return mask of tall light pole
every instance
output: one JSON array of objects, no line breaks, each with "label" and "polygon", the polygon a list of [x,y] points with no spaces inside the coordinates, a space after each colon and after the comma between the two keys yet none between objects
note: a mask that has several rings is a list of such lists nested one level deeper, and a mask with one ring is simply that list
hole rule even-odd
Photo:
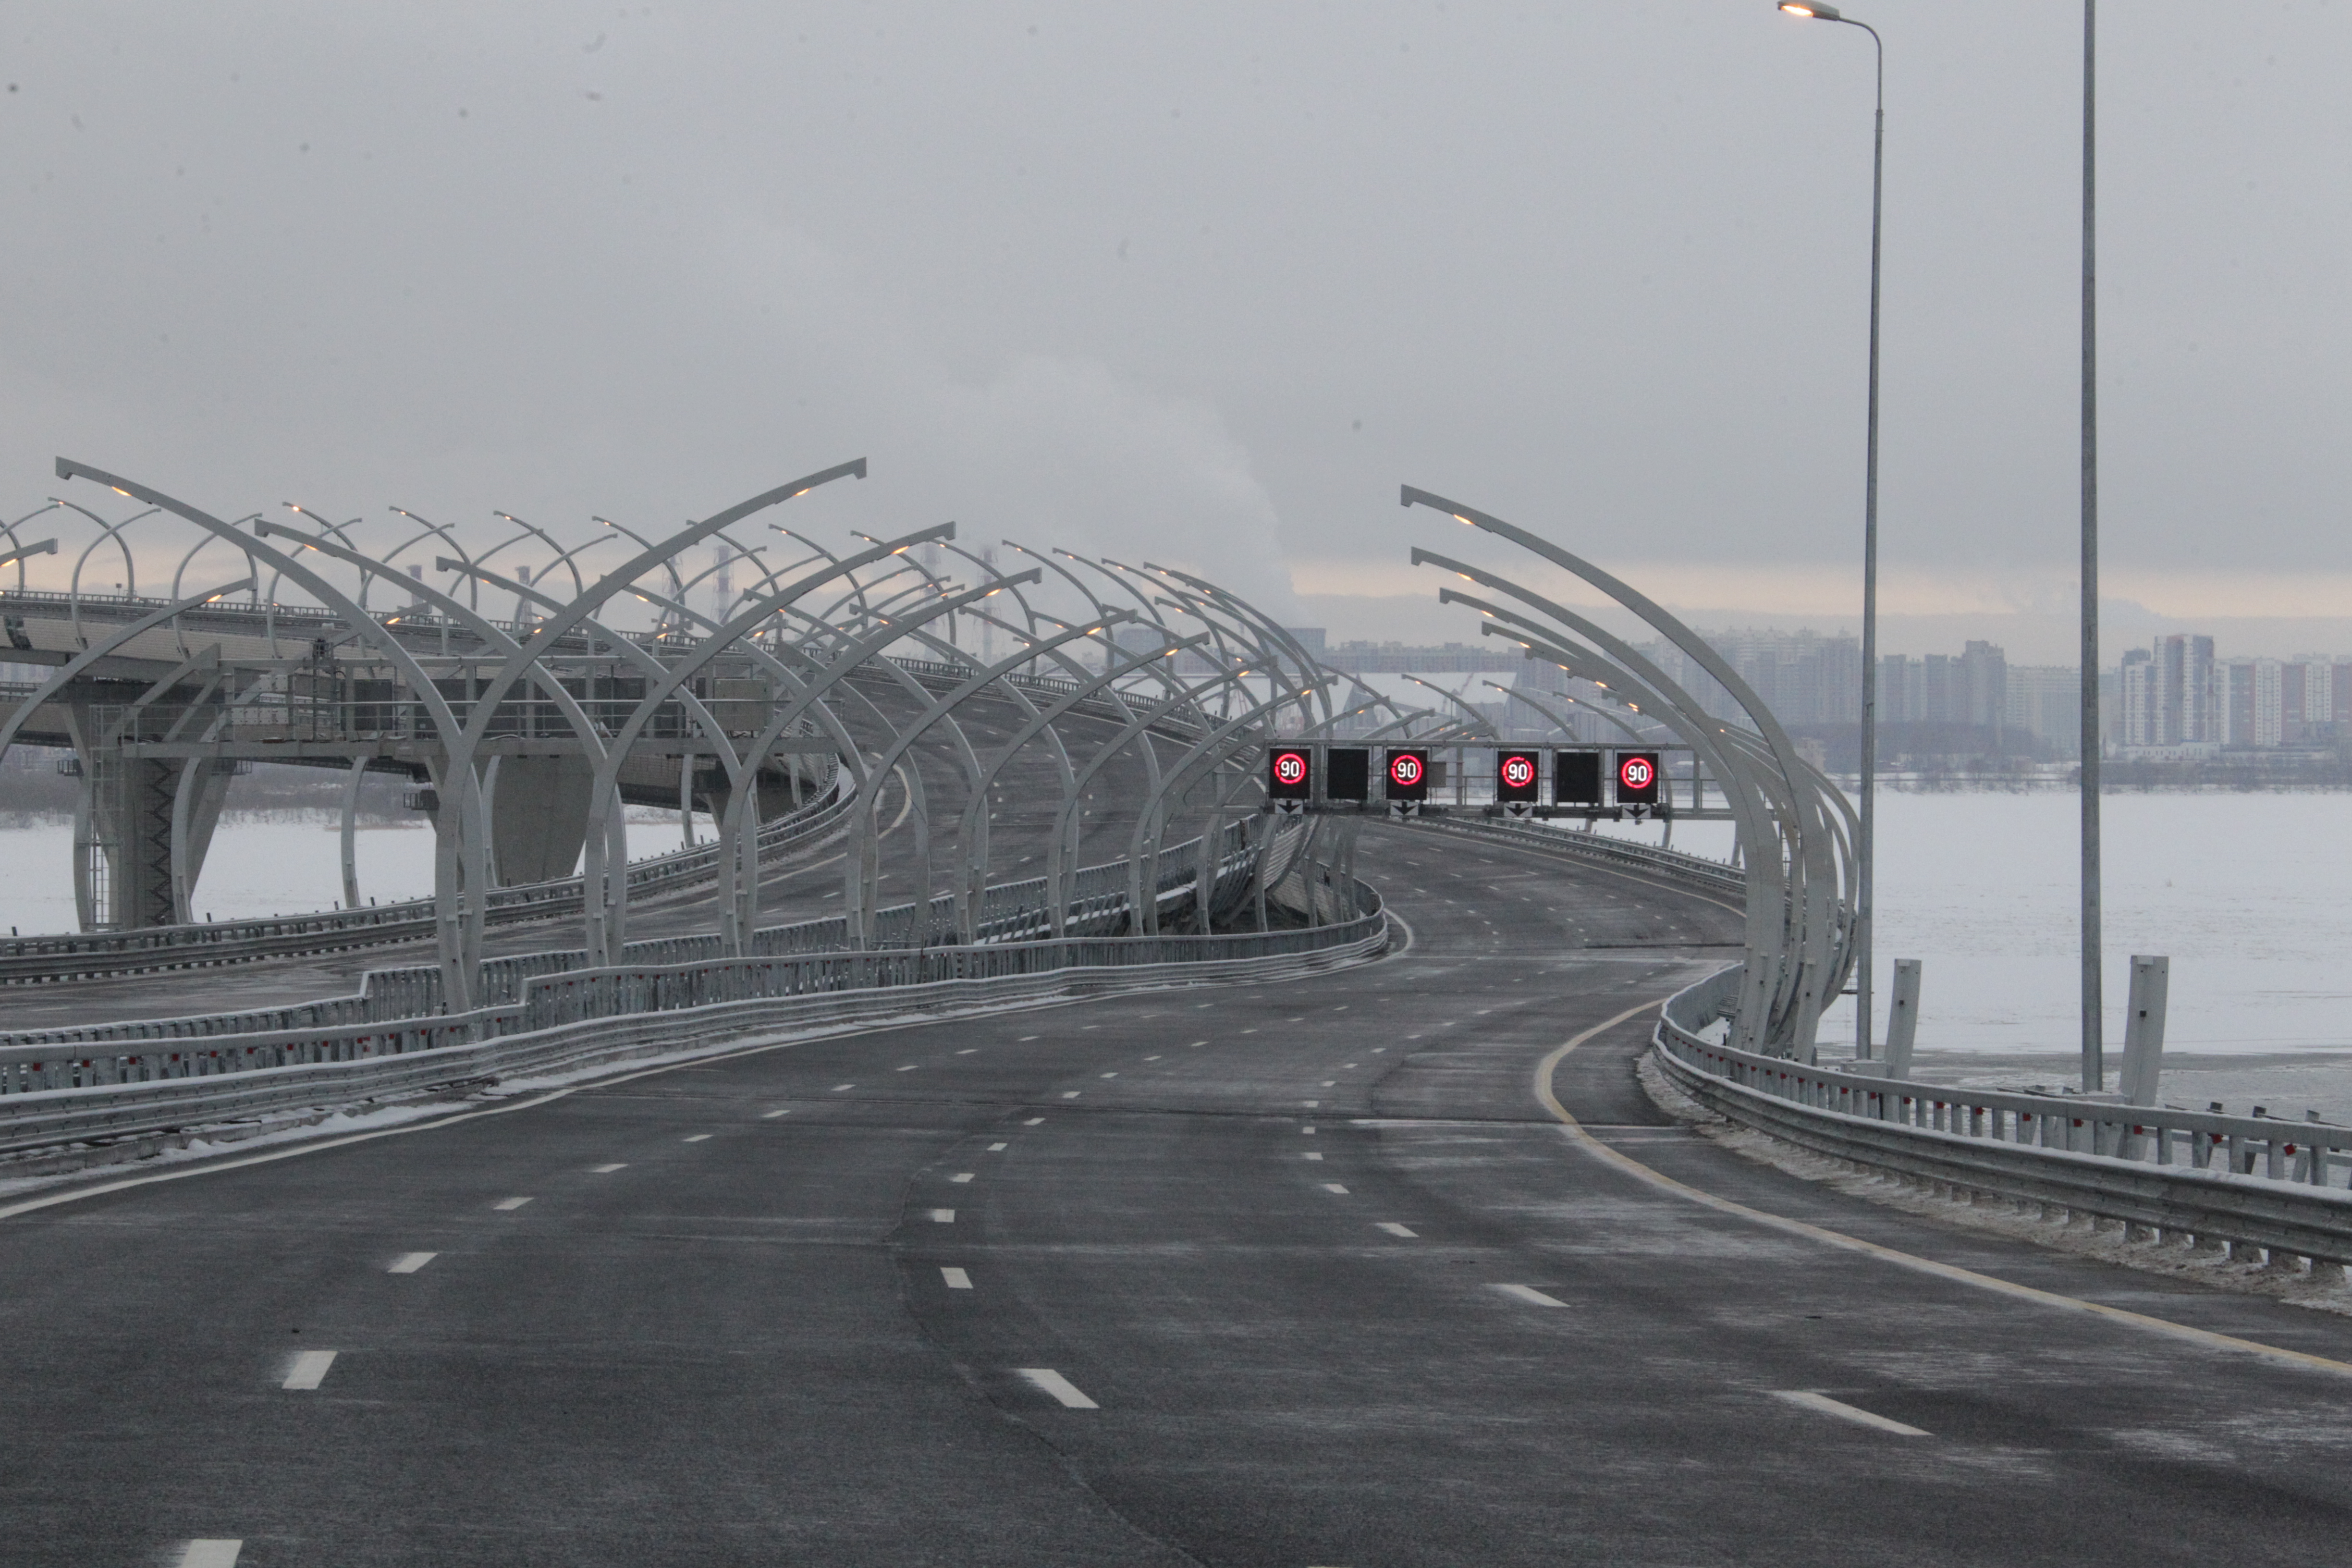
[{"label": "tall light pole", "polygon": [[2104,1090],[2101,901],[2099,662],[2097,579],[2097,493],[2095,222],[2095,0],[2084,0],[2080,418],[2080,601],[2081,1078],[2084,1093]]},{"label": "tall light pole", "polygon": [[1814,0],[1781,0],[1779,9],[1794,16],[1853,25],[1873,37],[1876,64],[1871,240],[1862,664],[1862,699],[1859,763],[1860,794],[1856,853],[1858,875],[1854,940],[1856,986],[1856,1059],[1872,1059],[1874,1015],[1872,925],[1874,909],[1875,734],[1877,680],[1877,503],[1879,446],[1881,249],[1884,132],[1884,42],[1873,28]]}]

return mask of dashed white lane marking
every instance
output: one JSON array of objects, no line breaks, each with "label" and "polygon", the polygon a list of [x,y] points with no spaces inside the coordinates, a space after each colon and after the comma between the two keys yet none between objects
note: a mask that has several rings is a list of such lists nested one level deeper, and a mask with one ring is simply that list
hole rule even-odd
[{"label": "dashed white lane marking", "polygon": [[1309,1099],[1302,1101],[1303,1106],[1309,1109],[1319,1108],[1319,1100]]},{"label": "dashed white lane marking", "polygon": [[1064,1091],[1060,1097],[1066,1100],[1073,1100],[1080,1097],[1082,1091]]},{"label": "dashed white lane marking", "polygon": [[941,1267],[940,1271],[946,1288],[950,1289],[968,1290],[974,1289],[966,1269],[960,1267]]},{"label": "dashed white lane marking", "polygon": [[394,1274],[414,1274],[438,1256],[435,1251],[404,1253],[390,1266],[387,1271]]},{"label": "dashed white lane marking", "polygon": [[1025,1043],[1038,1039],[1040,1036],[1034,1034],[1018,1037],[1017,1043]]},{"label": "dashed white lane marking", "polygon": [[1160,1056],[1155,1055],[1147,1057],[1141,1059],[1146,1062],[1154,1062],[1162,1059]]},{"label": "dashed white lane marking", "polygon": [[516,1196],[500,1200],[493,1205],[495,1210],[504,1212],[517,1210],[534,1200],[530,1196]]},{"label": "dashed white lane marking", "polygon": [[1304,1154],[1303,1158],[1309,1161],[1321,1162],[1325,1156],[1319,1152],[1308,1152]]},{"label": "dashed white lane marking", "polygon": [[1048,1368],[1018,1368],[1017,1373],[1034,1386],[1056,1399],[1064,1407],[1074,1409],[1097,1409],[1098,1405],[1055,1370]]},{"label": "dashed white lane marking", "polygon": [[1005,1142],[1001,1142],[988,1145],[987,1152],[1003,1152],[1010,1146]]},{"label": "dashed white lane marking", "polygon": [[1499,1283],[1492,1286],[1494,1289],[1528,1304],[1563,1309],[1569,1304],[1536,1289],[1526,1285]]},{"label": "dashed white lane marking", "polygon": [[789,1114],[790,1108],[782,1108],[763,1113],[761,1119],[776,1119]]},{"label": "dashed white lane marking", "polygon": [[1303,1135],[1312,1135],[1316,1133],[1317,1130],[1315,1126],[1309,1125],[1301,1127],[1300,1131]]},{"label": "dashed white lane marking", "polygon": [[1391,1235],[1406,1238],[1417,1238],[1417,1233],[1405,1225],[1396,1222],[1378,1222],[1376,1227]]},{"label": "dashed white lane marking", "polygon": [[1385,1054],[1385,1047],[1373,1047],[1370,1054]]},{"label": "dashed white lane marking", "polygon": [[707,1141],[715,1135],[709,1133],[685,1136],[682,1142],[691,1143]]},{"label": "dashed white lane marking", "polygon": [[1243,1035],[1253,1035],[1259,1031],[1255,1028],[1244,1028],[1238,1032]]},{"label": "dashed white lane marking", "polygon": [[626,1163],[611,1163],[591,1167],[592,1173],[610,1173],[626,1168]]},{"label": "dashed white lane marking", "polygon": [[955,1223],[956,1212],[953,1208],[932,1208],[928,1211],[929,1217],[933,1223],[950,1224]]},{"label": "dashed white lane marking", "polygon": [[1116,1079],[1118,1075],[1116,1071],[1101,1073],[1098,1077],[1103,1079]]},{"label": "dashed white lane marking", "polygon": [[975,1173],[966,1172],[953,1174],[950,1177],[950,1181],[954,1184],[968,1184],[974,1179]]},{"label": "dashed white lane marking", "polygon": [[969,1047],[957,1050],[954,1054],[961,1056],[964,1055],[976,1054],[978,1047]]},{"label": "dashed white lane marking", "polygon": [[1198,1048],[1206,1045],[1208,1042],[1204,1040],[1192,1042],[1187,1048]]},{"label": "dashed white lane marking", "polygon": [[1360,1064],[1354,1062],[1350,1062],[1343,1065],[1343,1070],[1352,1070],[1358,1068]]},{"label": "dashed white lane marking", "polygon": [[177,1568],[236,1568],[242,1547],[242,1539],[200,1539],[187,1541],[177,1562]]},{"label": "dashed white lane marking", "polygon": [[1826,1415],[1896,1435],[1915,1436],[1930,1436],[1926,1431],[1856,1407],[1820,1394],[1805,1391],[1769,1391],[1775,1398]]},{"label": "dashed white lane marking", "polygon": [[1325,1183],[1321,1185],[1328,1192],[1339,1194],[1344,1195],[1348,1194],[1349,1189],[1343,1184],[1337,1183]]},{"label": "dashed white lane marking", "polygon": [[1321,1080],[1319,1087],[1336,1087],[1336,1080]]},{"label": "dashed white lane marking", "polygon": [[339,1352],[332,1351],[308,1351],[296,1354],[280,1386],[285,1390],[306,1391],[318,1389]]},{"label": "dashed white lane marking", "polygon": [[832,1092],[837,1093],[845,1091],[856,1087],[854,1083],[844,1083],[834,1086]]},{"label": "dashed white lane marking", "polygon": [[1041,1125],[1045,1119],[1041,1117],[1025,1119],[1024,1125],[1028,1126]]},{"label": "dashed white lane marking", "polygon": [[919,1064],[909,1064],[898,1068],[896,1070],[899,1072],[917,1070]]}]

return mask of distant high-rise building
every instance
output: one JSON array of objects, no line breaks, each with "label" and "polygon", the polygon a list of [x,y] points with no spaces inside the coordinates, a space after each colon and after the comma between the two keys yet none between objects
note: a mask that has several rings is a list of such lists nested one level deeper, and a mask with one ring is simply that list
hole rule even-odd
[{"label": "distant high-rise building", "polygon": [[2030,667],[2008,665],[2005,728],[2014,733],[2025,734],[2066,757],[2079,753],[2081,690],[2078,671],[2072,667]]},{"label": "distant high-rise building", "polygon": [[2145,747],[2158,744],[2159,727],[2157,665],[2151,650],[2136,648],[2125,652],[2120,668],[2120,688],[2116,742],[2124,747]]},{"label": "distant high-rise building", "polygon": [[2210,637],[2174,633],[2158,638],[2152,650],[2155,673],[2153,739],[2144,743],[2165,745],[2217,741],[2214,711],[2215,689],[2214,644]]},{"label": "distant high-rise building", "polygon": [[2256,660],[2250,658],[2234,658],[2217,663],[2217,738],[2224,747],[2246,747],[2255,745]]}]

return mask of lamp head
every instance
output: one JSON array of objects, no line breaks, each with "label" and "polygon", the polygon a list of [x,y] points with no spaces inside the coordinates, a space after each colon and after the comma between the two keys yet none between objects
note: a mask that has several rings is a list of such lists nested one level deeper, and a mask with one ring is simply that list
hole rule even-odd
[{"label": "lamp head", "polygon": [[1832,6],[1814,0],[1781,0],[1779,8],[1784,13],[1808,19],[1843,20],[1841,13]]}]

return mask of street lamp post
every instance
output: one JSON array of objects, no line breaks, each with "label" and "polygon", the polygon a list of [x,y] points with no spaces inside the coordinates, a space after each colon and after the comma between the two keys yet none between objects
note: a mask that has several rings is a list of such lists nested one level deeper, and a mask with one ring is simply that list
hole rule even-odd
[{"label": "street lamp post", "polygon": [[2100,666],[2098,609],[2095,174],[2095,0],[2084,0],[2083,61],[2082,249],[2080,271],[2080,658],[2079,679],[2080,766],[2081,1081],[2085,1093],[2104,1090],[2100,786],[2102,747],[2099,717]]},{"label": "street lamp post", "polygon": [[1857,1060],[1872,1059],[1874,1019],[1872,926],[1874,910],[1875,733],[1877,682],[1877,500],[1879,453],[1881,249],[1884,131],[1884,42],[1870,26],[1845,16],[1832,6],[1806,0],[1781,0],[1779,9],[1795,16],[1853,25],[1873,37],[1876,64],[1871,240],[1861,710],[1859,768],[1860,794],[1856,846],[1857,886],[1854,934]]}]

